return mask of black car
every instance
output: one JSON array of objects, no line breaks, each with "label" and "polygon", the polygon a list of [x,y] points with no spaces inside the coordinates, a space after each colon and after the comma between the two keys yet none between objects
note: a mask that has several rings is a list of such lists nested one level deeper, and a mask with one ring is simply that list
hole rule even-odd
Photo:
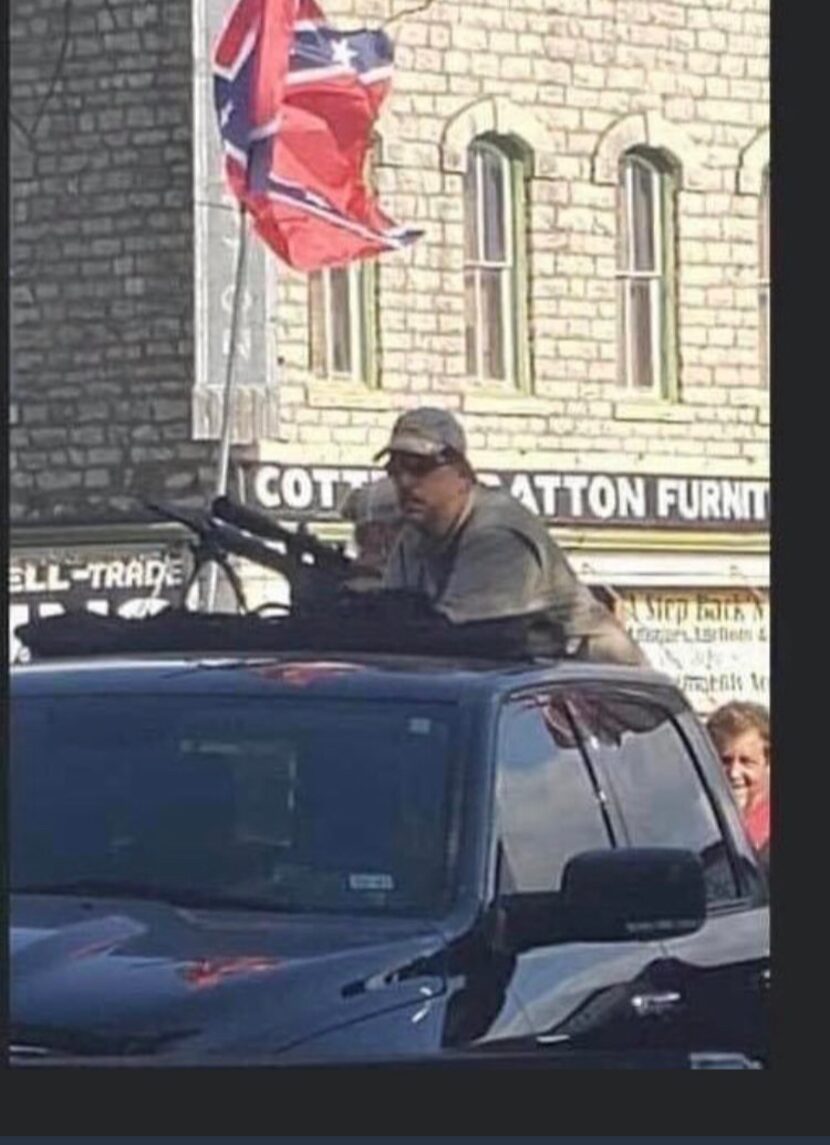
[{"label": "black car", "polygon": [[493,1052],[535,1054],[646,1052],[723,1053],[764,1061],[767,1053],[768,891],[712,746],[681,694],[665,678],[645,670],[567,662],[541,665],[387,654],[283,652],[269,655],[167,654],[69,659],[17,667],[11,675],[10,878],[12,897],[10,1021],[13,1061],[108,1060],[330,1062]]}]

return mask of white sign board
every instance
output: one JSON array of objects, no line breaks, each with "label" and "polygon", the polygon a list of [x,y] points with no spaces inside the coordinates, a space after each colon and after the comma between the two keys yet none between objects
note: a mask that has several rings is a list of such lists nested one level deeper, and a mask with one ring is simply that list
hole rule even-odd
[{"label": "white sign board", "polygon": [[15,628],[35,619],[63,613],[72,609],[81,609],[104,615],[116,614],[127,617],[140,617],[159,611],[168,604],[176,603],[189,570],[189,558],[184,554],[161,549],[157,546],[106,548],[95,546],[79,546],[69,549],[30,550],[11,553],[9,571],[9,657],[12,662],[26,658],[26,652],[15,635]]},{"label": "white sign board", "polygon": [[770,610],[768,591],[750,589],[710,590],[658,590],[646,591],[618,589],[624,605],[626,626],[648,656],[654,668],[670,676],[678,683],[695,709],[704,715],[729,700],[749,700],[770,705],[770,668],[769,664]]}]

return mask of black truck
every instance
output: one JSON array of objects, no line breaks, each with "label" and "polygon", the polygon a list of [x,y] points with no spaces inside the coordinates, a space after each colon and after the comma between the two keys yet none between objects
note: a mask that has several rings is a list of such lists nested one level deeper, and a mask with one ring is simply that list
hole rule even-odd
[{"label": "black truck", "polygon": [[315,646],[237,649],[215,637],[204,647],[53,656],[12,669],[9,800],[11,921],[9,1018],[12,1062],[333,1063],[521,1054],[539,1062],[678,1054],[762,1063],[767,1062],[768,889],[711,744],[685,699],[668,680],[651,671],[528,656],[509,659],[342,646],[333,633],[328,649],[319,631]]}]

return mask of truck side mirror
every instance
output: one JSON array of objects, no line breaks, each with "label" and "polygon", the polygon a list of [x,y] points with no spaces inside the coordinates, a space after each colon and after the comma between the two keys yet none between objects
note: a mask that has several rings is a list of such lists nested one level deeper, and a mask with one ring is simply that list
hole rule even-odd
[{"label": "truck side mirror", "polygon": [[564,926],[569,941],[616,941],[661,939],[694,932],[702,926],[706,916],[706,893],[702,863],[694,852],[671,848],[623,848],[615,850],[586,851],[575,856],[566,864],[562,877],[560,897]]}]

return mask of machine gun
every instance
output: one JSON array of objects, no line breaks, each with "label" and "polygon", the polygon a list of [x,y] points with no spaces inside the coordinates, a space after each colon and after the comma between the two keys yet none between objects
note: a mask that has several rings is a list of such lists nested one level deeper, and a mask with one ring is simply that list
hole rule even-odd
[{"label": "machine gun", "polygon": [[[185,526],[196,538],[188,544],[193,557],[193,569],[182,590],[181,605],[205,565],[212,562],[219,565],[231,586],[240,612],[248,611],[242,584],[229,559],[229,555],[239,556],[285,576],[290,586],[292,613],[303,614],[330,603],[340,595],[353,570],[353,562],[344,552],[342,546],[328,544],[311,535],[302,526],[295,531],[283,527],[257,512],[223,497],[216,497],[208,513],[192,514],[154,502],[145,502],[146,507],[158,515]],[[259,538],[278,543],[278,549]]]},{"label": "machine gun", "polygon": [[281,543],[284,547],[286,554],[297,562],[304,561],[306,557],[319,569],[337,578],[345,578],[352,574],[353,561],[345,553],[342,545],[323,541],[308,531],[306,524],[302,521],[294,531],[285,528],[258,511],[235,502],[226,496],[219,496],[212,501],[210,511],[212,516],[251,534]]}]

